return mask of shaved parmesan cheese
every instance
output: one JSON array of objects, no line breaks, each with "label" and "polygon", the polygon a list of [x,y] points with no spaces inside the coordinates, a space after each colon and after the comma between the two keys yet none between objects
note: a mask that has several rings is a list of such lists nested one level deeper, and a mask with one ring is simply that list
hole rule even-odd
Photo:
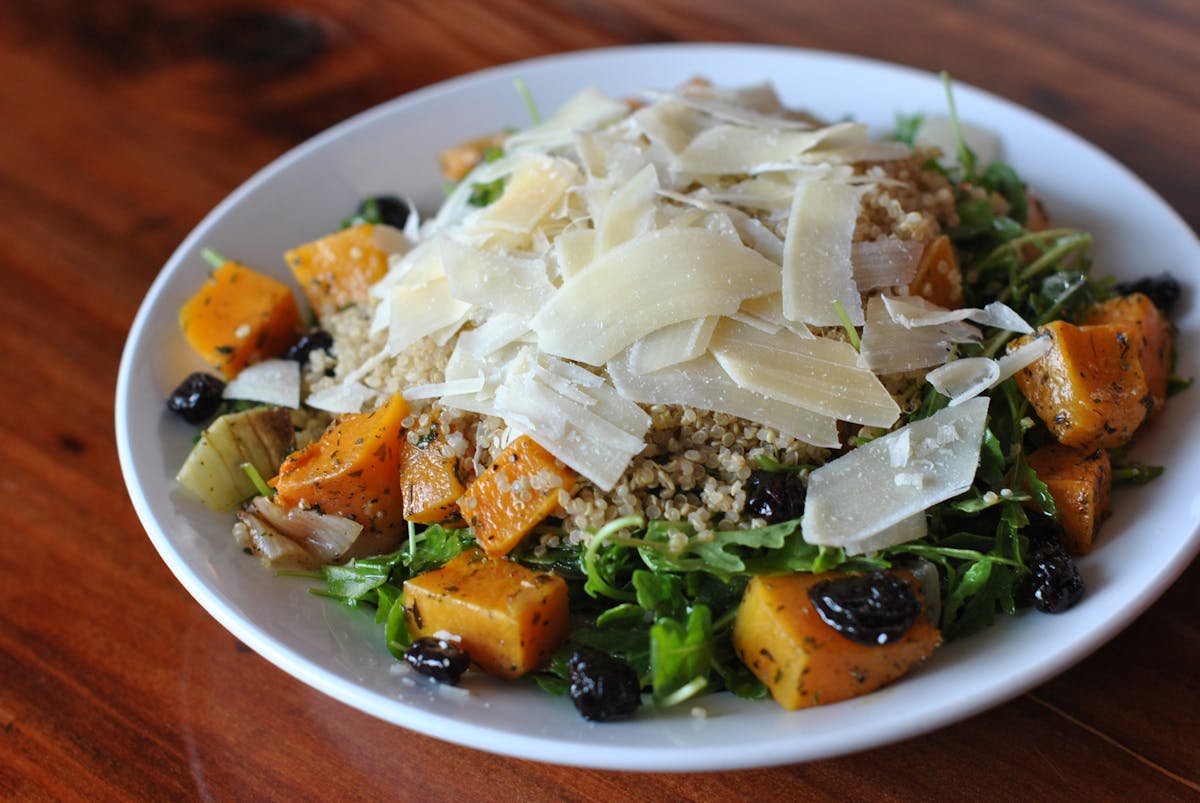
[{"label": "shaved parmesan cheese", "polygon": [[579,180],[578,169],[570,161],[540,155],[528,154],[520,161],[506,183],[504,191],[498,199],[484,209],[477,224],[488,229],[523,233],[531,232],[539,222],[561,203],[566,189]]},{"label": "shaved parmesan cheese", "polygon": [[[928,417],[861,446],[813,471],[809,477],[802,533],[808,544],[849,548],[930,508],[967,490],[975,477],[987,414],[988,398],[976,398],[954,407],[948,407]],[[902,437],[907,438],[906,471],[896,472],[893,442]],[[920,476],[920,484],[896,481],[904,474]],[[864,504],[863,494],[870,494],[870,504]]]},{"label": "shaved parmesan cheese", "polygon": [[630,109],[625,103],[612,99],[592,87],[580,92],[557,109],[555,113],[541,123],[514,134],[505,142],[506,150],[517,151],[539,148],[549,150],[569,144],[577,132],[595,130],[628,114]]},{"label": "shaved parmesan cheese", "polygon": [[872,553],[892,546],[917,540],[926,536],[928,531],[925,513],[921,511],[908,517],[873,534],[846,544],[844,549],[848,557]]},{"label": "shaved parmesan cheese", "polygon": [[734,312],[744,299],[778,290],[779,268],[741,244],[702,228],[658,230],[630,241],[597,258],[586,270],[566,281],[530,321],[542,351],[593,365],[601,365],[638,339],[659,328],[683,320]]},{"label": "shaved parmesan cheese", "polygon": [[924,244],[914,240],[884,239],[853,244],[851,250],[852,271],[855,283],[860,293],[882,287],[908,286],[915,278],[920,258],[924,249]]},{"label": "shaved parmesan cheese", "polygon": [[436,383],[412,386],[403,391],[404,398],[408,400],[429,399],[449,395],[478,393],[484,387],[484,380],[483,376],[477,376]]},{"label": "shaved parmesan cheese", "polygon": [[629,367],[627,359],[613,360],[607,365],[614,384],[623,397],[644,404],[675,404],[724,413],[756,422],[818,447],[835,448],[839,445],[836,419],[744,389],[737,385],[710,355],[703,355],[695,360],[642,375],[635,374]]},{"label": "shaved parmesan cheese", "polygon": [[647,373],[694,359],[705,352],[718,321],[715,315],[688,321],[683,321],[657,330],[634,342],[629,351],[630,368],[637,374]]},{"label": "shaved parmesan cheese", "polygon": [[[952,120],[944,116],[927,116],[922,121],[914,135],[914,143],[919,146],[936,148],[941,151],[942,157],[939,161],[947,167],[958,166],[958,141]],[[975,154],[977,165],[986,165],[1000,160],[1002,155],[999,137],[993,131],[959,121],[964,142]]]},{"label": "shaved parmesan cheese", "polygon": [[833,304],[840,303],[849,315],[852,325],[862,325],[864,321],[862,302],[852,274],[851,244],[861,202],[862,189],[825,182],[803,181],[797,185],[785,238],[782,275],[783,311],[787,319],[822,326],[836,326],[842,323]]},{"label": "shaved parmesan cheese", "polygon": [[994,360],[982,357],[974,357],[954,360],[927,373],[926,380],[940,393],[950,398],[949,406],[955,406],[975,396],[994,385],[998,381],[1000,374],[999,364]]},{"label": "shaved parmesan cheese", "polygon": [[1033,332],[1032,328],[1013,310],[1001,302],[992,302],[982,309],[970,308],[946,309],[930,302],[920,296],[881,296],[892,319],[906,327],[936,326],[957,321],[970,320],[980,324],[1022,333]]},{"label": "shaved parmesan cheese", "polygon": [[717,124],[700,132],[677,157],[674,166],[678,172],[696,175],[728,174],[745,175],[756,173],[759,166],[764,164],[795,163],[803,153],[815,147],[825,140],[852,129],[862,129],[861,124],[846,122],[810,131],[765,130],[737,125]]},{"label": "shaved parmesan cheese", "polygon": [[996,383],[1003,381],[1047,354],[1052,348],[1052,342],[1049,335],[1043,333],[1027,341],[998,359],[999,373]]},{"label": "shaved parmesan cheese", "polygon": [[614,193],[599,214],[596,224],[596,253],[603,253],[650,230],[654,221],[655,208],[654,201],[660,185],[654,165],[647,165]]},{"label": "shaved parmesan cheese", "polygon": [[469,303],[454,298],[450,291],[447,279],[443,277],[419,285],[399,284],[394,287],[389,300],[391,317],[388,329],[388,353],[396,355],[422,338],[430,335],[442,328],[460,321],[471,308]]},{"label": "shaved parmesan cheese", "polygon": [[888,310],[885,297],[875,296],[868,300],[865,325],[862,332],[859,358],[859,365],[881,375],[941,365],[949,358],[954,343],[979,341],[980,333],[976,328],[957,320],[937,326],[924,326],[909,328],[894,320]]},{"label": "shaved parmesan cheese", "polygon": [[277,359],[270,359],[246,366],[232,379],[226,385],[222,394],[223,398],[264,403],[293,408],[299,408],[301,389],[301,371],[299,363],[295,360]]},{"label": "shaved parmesan cheese", "polygon": [[[781,107],[772,87],[766,83],[750,88],[723,94],[726,96],[701,95],[690,92],[671,93],[659,92],[646,92],[647,96],[659,102],[673,101],[727,123],[751,128],[810,130],[815,126],[807,119],[780,116]],[[755,106],[748,105],[747,100],[754,102]]]},{"label": "shaved parmesan cheese", "polygon": [[539,260],[524,259],[474,248],[454,239],[444,237],[440,239],[441,256],[449,291],[455,299],[498,312],[514,314],[526,314],[546,301],[556,290],[548,278],[544,262]]},{"label": "shaved parmesan cheese", "polygon": [[576,227],[562,232],[554,241],[554,257],[560,277],[565,281],[583,270],[593,259],[596,253],[596,231],[590,228]]},{"label": "shaved parmesan cheese", "polygon": [[988,303],[982,310],[974,311],[967,319],[979,324],[1024,334],[1032,333],[1033,329],[1016,311],[999,301]]},{"label": "shaved parmesan cheese", "polygon": [[306,406],[336,414],[355,413],[361,412],[364,405],[379,395],[379,392],[356,381],[350,380],[309,394],[305,401]]}]

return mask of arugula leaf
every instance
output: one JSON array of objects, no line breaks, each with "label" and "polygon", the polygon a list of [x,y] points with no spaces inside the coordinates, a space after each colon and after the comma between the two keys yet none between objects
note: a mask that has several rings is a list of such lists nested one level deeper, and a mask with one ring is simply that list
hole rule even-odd
[{"label": "arugula leaf", "polygon": [[650,658],[652,691],[655,702],[665,706],[674,705],[691,698],[707,687],[713,652],[711,613],[707,606],[697,605],[690,612],[685,621],[664,617],[655,622],[650,631]]}]

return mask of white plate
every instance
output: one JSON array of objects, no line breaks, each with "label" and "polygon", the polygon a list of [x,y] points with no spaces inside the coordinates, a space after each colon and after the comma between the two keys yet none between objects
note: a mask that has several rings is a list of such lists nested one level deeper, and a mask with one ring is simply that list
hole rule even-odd
[{"label": "white plate", "polygon": [[[408,192],[426,209],[436,207],[442,190],[434,155],[449,143],[529,121],[513,80],[523,78],[542,109],[549,111],[586,84],[617,94],[649,86],[669,87],[701,74],[727,86],[773,80],[785,101],[833,119],[847,114],[885,130],[898,112],[944,112],[945,98],[938,78],[909,69],[841,55],[781,48],[729,45],[671,45],[590,51],[508,65],[423,89],[355,117],[291,151],[255,175],[213,211],[179,247],[151,288],[131,329],[121,366],[116,397],[116,428],[122,468],[135,507],[156,548],[190,594],[238,638],[294,677],[354,707],[407,728],[480,749],[550,762],[639,770],[703,770],[770,765],[833,756],[888,743],[954,722],[1017,695],[1072,665],[1125,627],[1180,575],[1200,546],[1200,501],[1193,482],[1200,469],[1200,391],[1177,396],[1138,444],[1137,458],[1168,467],[1163,477],[1147,487],[1121,490],[1096,552],[1080,563],[1090,593],[1065,615],[1027,615],[942,649],[919,672],[876,694],[836,705],[787,714],[769,701],[745,702],[723,693],[702,700],[708,717],[693,716],[688,705],[658,714],[647,709],[636,721],[596,725],[581,720],[570,704],[528,685],[507,685],[470,673],[465,694],[407,685],[393,671],[380,634],[368,617],[307,594],[305,581],[273,577],[236,548],[229,535],[230,518],[209,512],[175,488],[172,478],[188,449],[193,429],[164,411],[163,399],[186,373],[201,366],[178,333],[177,309],[206,276],[199,250],[208,246],[286,278],[282,250],[326,233],[367,193]],[[1095,232],[1097,272],[1129,276],[1171,271],[1195,287],[1200,246],[1186,224],[1148,187],[1095,147],[1025,109],[961,84],[955,92],[962,118],[1002,132],[1006,157],[1042,196],[1057,223]],[[1200,376],[1197,311],[1189,288],[1180,319],[1181,375]]]}]

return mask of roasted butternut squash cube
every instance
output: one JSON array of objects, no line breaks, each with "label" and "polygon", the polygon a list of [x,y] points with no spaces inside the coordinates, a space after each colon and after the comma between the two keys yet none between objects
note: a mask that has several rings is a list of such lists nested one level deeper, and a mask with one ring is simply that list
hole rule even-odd
[{"label": "roasted butternut squash cube", "polygon": [[1086,315],[1082,322],[1089,325],[1110,324],[1122,327],[1127,331],[1136,351],[1153,403],[1149,414],[1154,415],[1166,402],[1168,383],[1171,372],[1174,334],[1171,323],[1152,301],[1141,292],[1115,297],[1095,306]]},{"label": "roasted butternut squash cube", "polygon": [[1104,448],[1078,449],[1057,444],[1050,444],[1034,451],[1028,458],[1029,465],[1046,485],[1059,513],[1059,522],[1063,529],[1063,547],[1072,554],[1081,555],[1091,551],[1097,529],[1110,512],[1112,474],[1109,454]]},{"label": "roasted butternut squash cube", "polygon": [[285,252],[285,260],[318,319],[323,320],[335,312],[367,301],[369,288],[387,273],[389,253],[400,248],[399,233],[391,227],[362,222]]},{"label": "roasted butternut squash cube", "polygon": [[[809,597],[809,588],[823,580],[845,576],[837,573],[797,573],[778,576],[756,576],[749,582],[736,617],[732,637],[734,648],[741,661],[766,685],[776,702],[785,709],[792,710],[842,701],[871,692],[900,677],[927,658],[941,642],[941,633],[922,613],[902,637],[883,645],[867,645],[851,640],[828,625],[817,612]],[[923,608],[925,604],[915,583],[906,576]]]},{"label": "roasted butternut squash cube", "polygon": [[948,236],[942,234],[928,244],[922,254],[915,277],[909,286],[910,293],[947,309],[954,309],[963,307],[962,272],[952,245]]},{"label": "roasted butternut squash cube", "polygon": [[180,309],[179,321],[184,336],[199,355],[229,378],[234,376],[247,365],[281,355],[298,339],[301,326],[299,311],[292,290],[281,282],[233,261],[226,261],[212,273],[209,279]]},{"label": "roasted butternut squash cube", "polygon": [[1078,326],[1056,320],[1040,328],[1036,333],[1011,341],[1010,351],[1032,337],[1041,336],[1050,338],[1051,348],[1047,354],[1015,374],[1015,381],[1038,415],[1060,443],[1086,450],[1098,447],[1113,448],[1129,441],[1146,416],[1147,410],[1153,403],[1133,341],[1124,327],[1113,325]]},{"label": "roasted butternut squash cube", "polygon": [[449,181],[456,182],[462,179],[483,160],[487,151],[491,148],[502,148],[507,137],[506,132],[499,132],[467,141],[441,151],[438,156],[439,165],[444,178]]},{"label": "roasted butternut squash cube", "polygon": [[459,459],[447,448],[446,438],[436,435],[404,441],[399,471],[404,502],[404,516],[406,520],[423,524],[446,524],[462,521],[457,503],[466,489],[459,475]]},{"label": "roasted butternut squash cube", "polygon": [[566,637],[569,625],[568,593],[565,581],[555,574],[535,571],[505,558],[490,558],[473,548],[459,555],[439,569],[410,579],[403,584],[404,602],[409,632],[414,639],[443,632],[460,637],[460,645],[477,665],[487,673],[507,679],[517,678],[543,665]]},{"label": "roasted butternut squash cube", "polygon": [[335,420],[319,439],[285,458],[276,477],[270,482],[277,490],[276,500],[286,507],[316,508],[323,512],[349,518],[359,523],[371,537],[360,538],[351,557],[391,549],[406,532],[403,516],[399,464],[404,435],[401,423],[408,413],[409,407],[401,394],[396,394],[371,413],[344,415]]},{"label": "roasted butternut squash cube", "polygon": [[556,508],[560,489],[572,493],[575,483],[575,473],[558,463],[552,454],[527,436],[521,436],[504,449],[489,467],[469,485],[458,504],[461,513],[482,548],[491,556],[506,555],[540,522]]}]

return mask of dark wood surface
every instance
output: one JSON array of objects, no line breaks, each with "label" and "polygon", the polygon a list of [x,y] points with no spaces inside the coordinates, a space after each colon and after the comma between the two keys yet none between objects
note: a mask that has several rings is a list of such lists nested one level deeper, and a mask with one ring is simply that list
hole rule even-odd
[{"label": "dark wood surface", "polygon": [[951,74],[1039,111],[1115,154],[1166,198],[1195,230],[1199,221],[1200,5],[1190,0],[1134,2],[976,0],[972,2],[845,0],[610,2],[296,0],[292,3],[213,0],[4,0],[0,16],[0,393],[0,799],[624,800],[629,799],[1097,799],[1194,800],[1200,795],[1200,567],[1193,564],[1160,601],[1113,641],[1056,680],[993,710],[906,743],[843,758],[763,770],[689,775],[595,772],[510,759],[449,745],[382,723],[304,687],[238,643],[186,595],[154,551],[129,505],[117,464],[111,408],[120,349],[142,295],[175,246],[212,206],[269,159],[353,112],[435,81],[514,59],[594,46],[679,40],[756,41],[846,51]]}]

